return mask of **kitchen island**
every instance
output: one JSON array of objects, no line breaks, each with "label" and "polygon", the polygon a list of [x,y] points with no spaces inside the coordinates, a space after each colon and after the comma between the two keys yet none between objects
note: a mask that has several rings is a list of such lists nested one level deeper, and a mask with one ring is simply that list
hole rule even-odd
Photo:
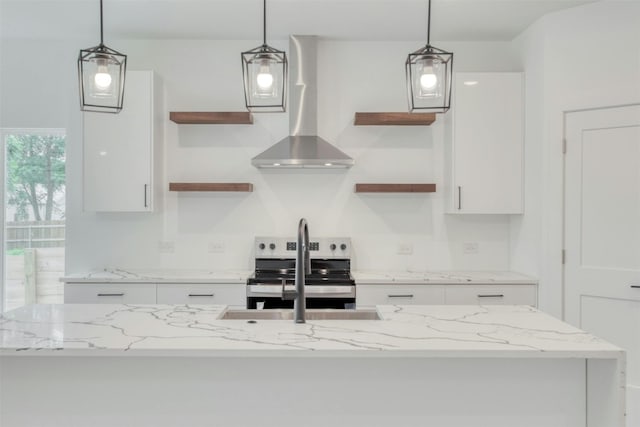
[{"label": "kitchen island", "polygon": [[0,316],[0,423],[3,427],[26,426],[327,426],[585,426],[624,427],[624,351],[528,306],[377,306],[382,320],[314,320],[302,325],[283,320],[221,320],[225,306],[75,304],[71,305],[31,305]]}]

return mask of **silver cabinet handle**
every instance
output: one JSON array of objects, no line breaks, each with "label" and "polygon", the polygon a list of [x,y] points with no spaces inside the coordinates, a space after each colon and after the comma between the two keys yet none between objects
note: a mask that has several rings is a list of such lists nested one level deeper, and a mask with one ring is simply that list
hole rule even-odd
[{"label": "silver cabinet handle", "polygon": [[124,293],[98,293],[97,296],[100,297],[108,297],[119,296],[123,296],[126,294]]},{"label": "silver cabinet handle", "polygon": [[144,184],[144,206],[145,208],[148,207],[148,200],[147,196],[148,184]]},{"label": "silver cabinet handle", "polygon": [[630,285],[631,288],[640,289],[640,285]]},{"label": "silver cabinet handle", "polygon": [[212,294],[191,294],[191,293],[187,295],[190,297],[214,297],[215,294],[211,293]]},{"label": "silver cabinet handle", "polygon": [[458,210],[461,210],[461,186],[459,186],[457,187],[458,193]]},{"label": "silver cabinet handle", "polygon": [[412,294],[398,294],[396,295],[387,295],[389,299],[390,298],[412,298],[415,296]]},{"label": "silver cabinet handle", "polygon": [[479,298],[502,298],[505,296],[502,294],[480,294],[476,296]]}]

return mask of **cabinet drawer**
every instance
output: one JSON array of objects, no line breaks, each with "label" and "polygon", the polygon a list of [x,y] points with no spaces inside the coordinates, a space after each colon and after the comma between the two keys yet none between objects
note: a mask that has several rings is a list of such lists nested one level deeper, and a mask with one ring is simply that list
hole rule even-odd
[{"label": "cabinet drawer", "polygon": [[503,304],[509,304],[537,306],[537,296],[536,285],[447,285],[445,294],[446,298],[446,304],[482,304],[486,305]]},{"label": "cabinet drawer", "polygon": [[217,304],[246,307],[246,285],[242,284],[157,284],[157,304]]},{"label": "cabinet drawer", "polygon": [[390,305],[431,304],[444,304],[445,298],[444,291],[444,287],[440,286],[424,285],[358,285],[356,291],[356,302],[358,307],[392,304]]},{"label": "cabinet drawer", "polygon": [[67,283],[65,286],[64,299],[65,303],[81,303],[94,304],[98,303],[113,304],[156,304],[156,285],[147,283],[125,284],[103,283],[98,284],[92,283]]}]

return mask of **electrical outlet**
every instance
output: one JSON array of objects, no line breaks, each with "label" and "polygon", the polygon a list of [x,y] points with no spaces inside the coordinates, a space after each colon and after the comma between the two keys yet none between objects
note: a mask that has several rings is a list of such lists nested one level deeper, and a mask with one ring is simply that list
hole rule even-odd
[{"label": "electrical outlet", "polygon": [[224,242],[220,241],[212,241],[214,242],[209,242],[208,248],[208,252],[211,253],[224,253],[225,249],[224,244]]},{"label": "electrical outlet", "polygon": [[171,241],[162,241],[158,242],[158,249],[160,253],[174,253],[175,249],[175,242]]},{"label": "electrical outlet", "polygon": [[409,255],[413,253],[413,244],[409,243],[401,243],[398,245],[397,252],[398,254]]},{"label": "electrical outlet", "polygon": [[479,246],[478,242],[464,242],[463,245],[463,250],[464,254],[478,254],[479,252]]}]

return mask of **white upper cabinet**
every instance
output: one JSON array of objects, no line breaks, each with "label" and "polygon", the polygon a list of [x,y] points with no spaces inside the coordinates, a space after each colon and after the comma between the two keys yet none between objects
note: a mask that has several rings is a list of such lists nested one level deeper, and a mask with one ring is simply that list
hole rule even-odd
[{"label": "white upper cabinet", "polygon": [[84,210],[91,212],[146,212],[154,210],[154,191],[159,192],[154,186],[154,174],[158,177],[160,162],[158,158],[161,152],[163,107],[161,86],[158,77],[151,71],[127,71],[123,110],[119,114],[84,112],[84,143],[83,147],[84,175]]},{"label": "white upper cabinet", "polygon": [[523,214],[523,142],[524,138],[523,83],[523,73],[507,72],[497,72],[477,73],[455,73],[451,121],[453,121],[451,146],[447,148],[448,185],[447,192],[447,213],[490,214]]}]

